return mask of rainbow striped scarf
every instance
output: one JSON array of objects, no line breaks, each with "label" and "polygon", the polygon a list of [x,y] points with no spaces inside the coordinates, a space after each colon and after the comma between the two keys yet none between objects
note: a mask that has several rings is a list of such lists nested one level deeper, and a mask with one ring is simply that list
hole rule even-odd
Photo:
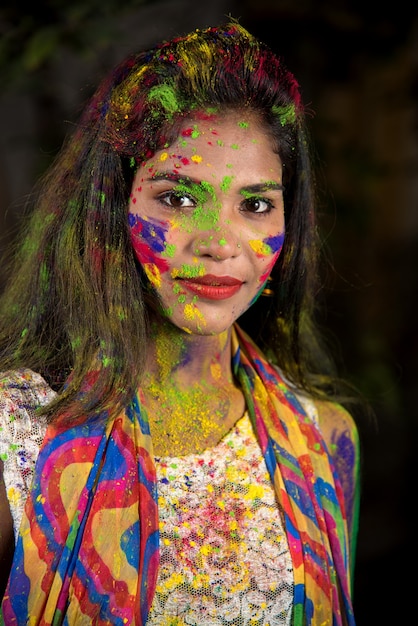
[{"label": "rainbow striped scarf", "polygon": [[[9,625],[112,625],[117,626],[144,625],[153,599],[159,563],[159,545],[156,476],[149,425],[142,409],[140,392],[134,402],[114,420],[106,420],[104,416],[64,431],[49,426],[37,461],[32,491],[27,502],[21,526],[11,575],[2,605],[2,623]],[[233,332],[233,368],[245,394],[248,409],[279,502],[284,513],[288,541],[294,567],[295,592],[293,618],[293,626],[354,626],[354,620],[350,598],[350,583],[347,524],[344,515],[342,491],[331,460],[318,430],[307,417],[296,397],[278,374],[244,333],[236,326]]]}]

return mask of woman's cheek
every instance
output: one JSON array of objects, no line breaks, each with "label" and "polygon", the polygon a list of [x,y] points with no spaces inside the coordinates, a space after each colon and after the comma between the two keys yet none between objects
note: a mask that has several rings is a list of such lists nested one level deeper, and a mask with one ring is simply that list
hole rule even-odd
[{"label": "woman's cheek", "polygon": [[255,253],[257,259],[263,259],[266,263],[264,270],[259,279],[260,284],[260,288],[263,288],[279,256],[283,246],[285,234],[284,232],[273,236],[269,236],[261,240],[254,239],[249,241],[249,245]]},{"label": "woman's cheek", "polygon": [[131,234],[131,240],[136,258],[139,261],[152,285],[157,288],[161,285],[161,275],[169,270],[169,265],[164,255],[167,249],[166,240],[166,235],[168,228],[166,224],[145,218],[129,212],[128,218]]}]

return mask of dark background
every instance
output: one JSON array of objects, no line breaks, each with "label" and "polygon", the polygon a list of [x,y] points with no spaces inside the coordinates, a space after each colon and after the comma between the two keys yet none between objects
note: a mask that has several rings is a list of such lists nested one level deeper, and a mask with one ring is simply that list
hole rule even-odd
[{"label": "dark background", "polygon": [[413,510],[417,489],[417,413],[415,400],[418,371],[417,347],[418,261],[418,10],[404,0],[387,5],[345,0],[250,0],[244,1],[136,0],[40,0],[27,10],[7,0],[0,7],[0,245],[3,250],[14,237],[31,186],[51,161],[98,81],[127,52],[165,38],[224,21],[229,13],[282,56],[301,83],[304,100],[312,112],[310,126],[317,152],[321,228],[325,252],[333,268],[324,272],[326,312],[323,320],[330,331],[342,373],[359,388],[374,409],[375,420],[359,414],[358,419],[363,448],[363,484],[354,599],[358,626],[414,624],[417,548]]}]

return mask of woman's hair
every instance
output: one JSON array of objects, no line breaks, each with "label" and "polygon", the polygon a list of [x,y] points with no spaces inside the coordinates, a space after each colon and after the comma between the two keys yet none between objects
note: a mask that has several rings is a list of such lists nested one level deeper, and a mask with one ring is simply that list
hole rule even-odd
[{"label": "woman's hair", "polygon": [[205,111],[246,110],[257,113],[261,124],[272,137],[283,167],[286,232],[284,247],[271,276],[272,298],[262,297],[238,321],[296,386],[319,393],[327,360],[313,322],[317,275],[313,185],[303,107],[297,82],[280,58],[233,20],[223,26],[198,30],[127,58],[98,89],[89,102],[72,137],[67,139],[57,159],[36,188],[36,205],[25,228],[24,240],[15,259],[0,305],[0,370],[29,366],[51,379],[55,374],[72,373],[52,406],[55,410],[75,417],[105,409],[117,410],[132,399],[143,371],[149,330],[146,301],[146,280],[134,257],[129,235],[127,214],[132,182],[138,165],[175,140],[182,120]]}]

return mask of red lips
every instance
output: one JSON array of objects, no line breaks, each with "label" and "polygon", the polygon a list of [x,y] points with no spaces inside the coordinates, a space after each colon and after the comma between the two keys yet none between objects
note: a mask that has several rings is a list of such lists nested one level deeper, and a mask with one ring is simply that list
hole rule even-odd
[{"label": "red lips", "polygon": [[215,300],[220,300],[229,298],[239,291],[243,283],[241,280],[228,276],[218,276],[207,274],[206,275],[192,278],[181,278],[181,283],[184,288],[204,298]]}]

